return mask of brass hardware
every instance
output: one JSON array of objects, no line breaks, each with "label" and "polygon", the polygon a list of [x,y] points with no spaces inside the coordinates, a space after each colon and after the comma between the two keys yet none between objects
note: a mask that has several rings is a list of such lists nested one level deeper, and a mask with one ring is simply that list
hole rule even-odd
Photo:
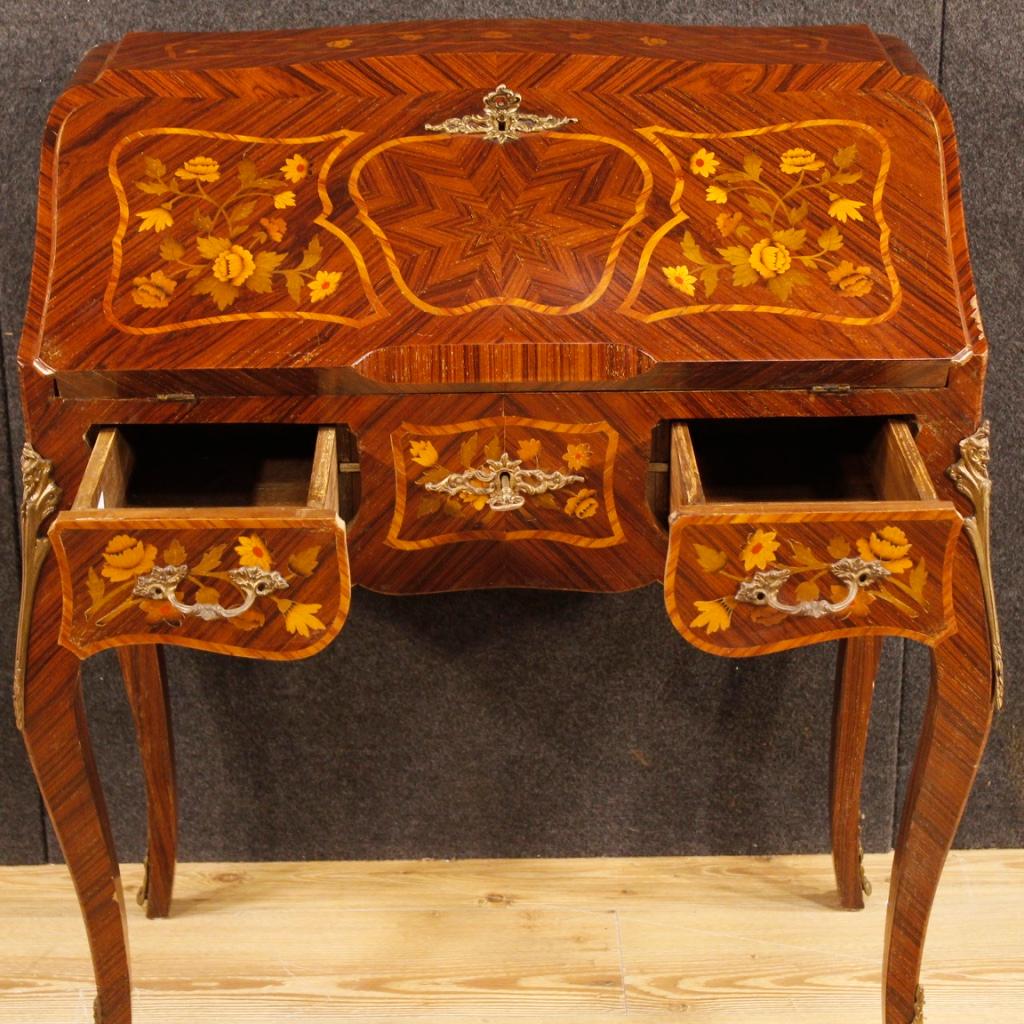
[{"label": "brass hardware", "polygon": [[861,587],[868,587],[878,580],[891,574],[880,561],[866,561],[860,558],[842,558],[829,567],[834,576],[847,584],[847,592],[839,602],[831,602],[824,599],[809,600],[790,605],[781,601],[777,595],[791,575],[790,569],[765,570],[756,573],[749,579],[741,581],[735,595],[736,600],[745,603],[770,607],[778,611],[797,616],[820,618],[830,614],[840,614],[852,605]]},{"label": "brass hardware", "polygon": [[361,471],[359,462],[339,462],[338,467],[339,473],[358,473]]},{"label": "brass hardware", "polygon": [[911,1024],[924,1024],[925,1019],[924,1014],[925,996],[923,987],[919,985],[916,991],[914,1009],[914,1016]]},{"label": "brass hardware", "polygon": [[51,546],[48,536],[40,536],[40,526],[58,508],[62,491],[52,480],[52,463],[40,456],[30,444],[26,442],[21,453],[21,467],[23,482],[23,497],[20,509],[20,527],[22,574],[14,672],[13,700],[16,725],[19,730],[24,730],[24,690],[32,609],[40,571]]},{"label": "brass hardware", "polygon": [[521,95],[502,84],[483,98],[484,113],[449,118],[439,124],[424,124],[427,131],[466,135],[481,135],[484,139],[502,144],[519,138],[521,134],[556,129],[568,124],[576,123],[577,118],[552,115],[520,114]]},{"label": "brass hardware", "polygon": [[487,497],[487,504],[492,510],[500,512],[510,511],[522,507],[525,503],[525,495],[537,495],[562,488],[571,483],[583,482],[583,476],[565,474],[558,470],[549,472],[538,469],[521,469],[521,460],[512,460],[506,451],[497,459],[487,459],[485,466],[459,473],[451,473],[439,481],[426,483],[425,488],[430,491],[443,493],[453,496],[466,493]]},{"label": "brass hardware", "polygon": [[247,566],[230,570],[227,574],[228,579],[242,594],[244,599],[241,604],[227,608],[218,603],[198,602],[189,606],[178,600],[175,592],[178,585],[187,577],[189,570],[187,565],[171,565],[156,568],[137,579],[132,596],[155,600],[168,601],[174,609],[186,616],[195,616],[205,621],[235,618],[249,609],[257,597],[264,597],[276,590],[288,588],[288,584],[279,572],[264,570],[257,566]]},{"label": "brass hardware", "polygon": [[979,429],[959,443],[961,457],[946,471],[958,490],[972,502],[976,514],[964,518],[964,527],[972,544],[980,569],[992,652],[994,697],[996,709],[1002,710],[1005,690],[1003,658],[995,598],[991,556],[990,531],[990,512],[991,482],[988,471],[990,456],[990,422],[986,420]]},{"label": "brass hardware", "polygon": [[853,392],[853,385],[847,384],[825,384],[823,385],[812,385],[809,390],[812,394],[827,395],[847,395]]},{"label": "brass hardware", "polygon": [[859,840],[858,845],[859,878],[862,891],[865,896],[871,896],[873,890],[871,882],[867,876],[864,864],[864,851],[862,843]]}]

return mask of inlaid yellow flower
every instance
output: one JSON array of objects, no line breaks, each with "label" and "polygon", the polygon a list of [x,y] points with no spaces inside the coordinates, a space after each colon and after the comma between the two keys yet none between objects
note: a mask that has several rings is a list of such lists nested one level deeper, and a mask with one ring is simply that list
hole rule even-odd
[{"label": "inlaid yellow flower", "polygon": [[750,571],[756,569],[764,570],[775,560],[775,556],[780,545],[776,538],[776,531],[757,528],[749,537],[741,553],[745,570]]},{"label": "inlaid yellow flower", "polygon": [[690,296],[694,296],[697,279],[690,271],[688,265],[679,265],[672,267],[664,267],[663,271],[670,285],[684,294]]},{"label": "inlaid yellow flower", "polygon": [[578,470],[590,466],[592,457],[591,446],[586,443],[580,443],[578,444],[569,444],[562,458],[572,470]]},{"label": "inlaid yellow flower", "polygon": [[709,177],[716,172],[720,162],[713,152],[701,147],[690,158],[690,167],[691,173],[705,178]]},{"label": "inlaid yellow flower", "polygon": [[797,174],[804,171],[818,170],[824,166],[824,161],[818,158],[814,152],[797,146],[786,151],[780,157],[780,170],[787,174]]},{"label": "inlaid yellow flower", "polygon": [[750,266],[764,279],[769,279],[786,272],[791,266],[792,258],[788,249],[780,243],[775,242],[768,237],[758,242],[752,247],[749,259]]},{"label": "inlaid yellow flower", "polygon": [[260,224],[264,229],[271,240],[275,242],[280,242],[283,238],[286,232],[287,226],[286,221],[280,217],[265,217],[260,219]]},{"label": "inlaid yellow flower", "polygon": [[250,251],[237,243],[220,252],[214,260],[211,268],[213,276],[219,281],[237,286],[242,285],[254,272],[256,268],[254,257]]},{"label": "inlaid yellow flower", "polygon": [[463,491],[458,494],[460,500],[465,504],[469,504],[473,505],[474,509],[478,511],[483,509],[487,503],[487,495],[478,495],[471,491]]},{"label": "inlaid yellow flower", "polygon": [[855,297],[868,294],[872,290],[873,284],[871,267],[865,266],[855,266],[850,262],[845,260],[828,273],[829,280],[845,295]]},{"label": "inlaid yellow flower", "polygon": [[847,198],[837,197],[831,203],[828,208],[828,215],[845,224],[848,220],[861,221],[865,220],[859,210],[865,203]]},{"label": "inlaid yellow flower", "polygon": [[175,175],[184,180],[195,180],[209,182],[216,182],[220,177],[220,166],[217,160],[204,156],[198,156],[188,160],[175,171]]},{"label": "inlaid yellow flower", "polygon": [[273,204],[276,209],[284,209],[296,206],[296,199],[294,191],[288,190],[274,194]]},{"label": "inlaid yellow flower", "polygon": [[140,211],[135,215],[142,221],[138,226],[138,232],[151,230],[158,234],[174,224],[174,220],[170,211],[162,207],[158,207]]},{"label": "inlaid yellow flower", "polygon": [[536,459],[539,453],[541,446],[540,440],[535,438],[529,438],[520,442],[517,448],[517,456],[521,461],[526,462]]},{"label": "inlaid yellow flower", "polygon": [[317,272],[315,279],[307,283],[312,303],[320,301],[336,291],[342,276],[340,272],[334,272],[321,270]]},{"label": "inlaid yellow flower", "polygon": [[716,185],[709,185],[706,190],[705,197],[708,202],[719,204],[725,204],[728,200],[728,193],[723,187]]},{"label": "inlaid yellow flower", "polygon": [[176,286],[176,281],[159,270],[146,277],[137,277],[133,279],[132,298],[137,305],[147,308],[164,308],[168,306],[173,292]]},{"label": "inlaid yellow flower", "polygon": [[103,552],[104,564],[101,569],[101,574],[113,582],[121,582],[129,580],[150,571],[154,565],[157,553],[157,547],[127,535],[116,535],[107,544]]},{"label": "inlaid yellow flower", "polygon": [[307,175],[309,171],[309,164],[305,157],[297,153],[295,155],[287,159],[280,169],[286,180],[293,183],[297,183],[303,180]]},{"label": "inlaid yellow flower", "polygon": [[599,503],[594,496],[597,492],[592,489],[581,489],[567,500],[564,509],[565,513],[580,519],[592,518],[599,510]]},{"label": "inlaid yellow flower", "polygon": [[871,533],[868,538],[857,539],[857,547],[860,557],[866,561],[880,561],[890,573],[899,574],[913,567],[913,562],[908,556],[912,547],[902,529],[892,525],[888,525]]},{"label": "inlaid yellow flower", "polygon": [[690,622],[690,628],[704,628],[709,635],[715,632],[727,629],[731,623],[731,610],[722,599],[717,600],[700,600],[693,602],[699,614]]},{"label": "inlaid yellow flower", "polygon": [[431,441],[410,440],[409,444],[411,460],[421,466],[428,468],[436,464],[439,455]]},{"label": "inlaid yellow flower", "polygon": [[239,565],[244,566],[258,567],[268,572],[271,567],[271,555],[262,539],[256,533],[248,536],[240,536],[234,550],[239,555]]}]

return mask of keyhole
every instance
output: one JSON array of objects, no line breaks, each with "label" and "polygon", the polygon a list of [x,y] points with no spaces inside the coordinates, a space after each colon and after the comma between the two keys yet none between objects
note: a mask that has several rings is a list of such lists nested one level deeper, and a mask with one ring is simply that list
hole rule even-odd
[{"label": "keyhole", "polygon": [[511,490],[510,484],[511,476],[508,472],[501,472],[499,475],[499,487],[502,492],[507,492]]},{"label": "keyhole", "polygon": [[506,131],[506,122],[504,118],[499,118],[497,124],[498,122],[498,130],[502,132]]}]

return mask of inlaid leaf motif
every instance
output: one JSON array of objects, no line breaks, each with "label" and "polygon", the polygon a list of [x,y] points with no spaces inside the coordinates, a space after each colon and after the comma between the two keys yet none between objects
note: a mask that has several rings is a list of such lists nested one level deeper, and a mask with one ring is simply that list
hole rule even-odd
[{"label": "inlaid leaf motif", "polygon": [[727,599],[718,600],[700,600],[693,602],[699,613],[690,623],[691,628],[704,628],[708,635],[726,629],[730,626],[732,612]]},{"label": "inlaid leaf motif", "polygon": [[238,615],[227,620],[236,628],[242,631],[251,631],[262,627],[265,623],[265,616],[263,612],[255,608],[250,608]]},{"label": "inlaid leaf motif", "polygon": [[172,237],[168,236],[162,239],[160,246],[160,254],[163,259],[169,262],[181,259],[185,253],[185,247],[179,242]]},{"label": "inlaid leaf motif", "polygon": [[197,603],[208,604],[220,604],[220,595],[216,588],[204,585],[197,588],[195,594],[195,599]]},{"label": "inlaid leaf motif", "polygon": [[186,551],[181,543],[178,539],[173,539],[163,551],[162,556],[164,563],[168,565],[178,565],[186,563],[187,559]]},{"label": "inlaid leaf motif", "polygon": [[105,593],[105,584],[102,578],[94,569],[90,567],[87,577],[87,588],[90,599],[90,611],[94,610],[102,603]]},{"label": "inlaid leaf motif", "polygon": [[789,546],[794,560],[797,564],[805,566],[814,567],[821,565],[821,560],[810,548],[798,541],[794,540],[789,540]]},{"label": "inlaid leaf motif", "polygon": [[302,549],[291,556],[288,563],[290,569],[299,575],[310,576],[314,573],[318,565],[321,546],[317,545]]},{"label": "inlaid leaf motif", "polygon": [[928,577],[928,573],[925,559],[921,558],[910,573],[907,581],[909,589],[914,596],[922,605],[926,605],[924,594],[924,590]]},{"label": "inlaid leaf motif", "polygon": [[796,587],[795,595],[798,602],[814,601],[820,598],[820,588],[817,582],[813,580],[805,580]]},{"label": "inlaid leaf motif", "polygon": [[475,432],[460,444],[460,460],[461,464],[464,469],[471,469],[474,467],[476,458],[480,450],[480,439],[479,432]]},{"label": "inlaid leaf motif", "polygon": [[549,492],[546,492],[535,497],[531,504],[542,508],[560,510],[561,506],[553,494]]},{"label": "inlaid leaf motif", "polygon": [[838,150],[833,157],[833,162],[836,167],[842,170],[847,168],[853,165],[857,158],[857,147],[855,143]]},{"label": "inlaid leaf motif", "polygon": [[484,453],[486,458],[492,460],[499,460],[501,452],[501,444],[499,436],[496,435],[488,441],[484,447]]},{"label": "inlaid leaf motif", "polygon": [[435,513],[439,511],[445,500],[442,494],[427,494],[420,495],[416,504],[416,517],[418,518]]},{"label": "inlaid leaf motif", "polygon": [[221,564],[224,552],[227,546],[226,544],[219,544],[211,547],[204,552],[196,566],[191,569],[191,572],[196,575],[206,574],[215,571]]},{"label": "inlaid leaf motif", "polygon": [[718,550],[702,544],[694,543],[694,548],[696,552],[698,561],[702,569],[706,572],[712,573],[720,571],[725,565],[728,557],[724,551]]},{"label": "inlaid leaf motif", "polygon": [[833,559],[837,560],[848,557],[851,553],[852,549],[850,542],[841,535],[836,535],[830,541],[827,549],[829,554]]}]

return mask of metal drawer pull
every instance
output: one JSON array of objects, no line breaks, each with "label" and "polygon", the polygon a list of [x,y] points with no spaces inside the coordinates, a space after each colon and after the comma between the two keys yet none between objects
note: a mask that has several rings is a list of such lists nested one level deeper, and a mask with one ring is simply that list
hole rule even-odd
[{"label": "metal drawer pull", "polygon": [[522,95],[511,90],[506,84],[502,84],[483,98],[483,113],[449,118],[439,124],[424,124],[425,130],[456,135],[479,135],[500,145],[518,139],[521,134],[553,130],[576,122],[577,118],[554,115],[544,115],[521,113]]},{"label": "metal drawer pull", "polygon": [[186,616],[195,616],[205,621],[235,618],[249,609],[257,598],[288,587],[288,583],[279,572],[263,570],[257,566],[248,566],[230,570],[227,574],[228,579],[242,594],[244,599],[241,604],[228,608],[216,603],[199,602],[189,605],[178,600],[175,592],[178,585],[187,577],[189,570],[187,565],[171,565],[156,568],[137,579],[133,592],[136,597],[168,601],[174,609]]},{"label": "metal drawer pull", "polygon": [[487,504],[494,511],[503,512],[521,508],[525,503],[525,495],[537,495],[562,488],[572,483],[583,482],[584,477],[560,472],[521,468],[521,460],[511,459],[506,451],[497,459],[487,459],[484,466],[458,473],[452,473],[440,480],[424,484],[427,490],[455,496],[466,493],[487,497]]},{"label": "metal drawer pull", "polygon": [[741,582],[735,594],[736,601],[761,606],[766,606],[786,614],[816,618],[842,613],[852,605],[861,587],[869,587],[878,580],[890,575],[890,571],[879,561],[866,561],[860,558],[842,558],[829,567],[832,574],[847,585],[847,592],[841,600],[833,602],[823,599],[803,601],[796,604],[786,604],[779,599],[779,592],[791,575],[791,569],[778,569],[759,571],[749,579]]}]

